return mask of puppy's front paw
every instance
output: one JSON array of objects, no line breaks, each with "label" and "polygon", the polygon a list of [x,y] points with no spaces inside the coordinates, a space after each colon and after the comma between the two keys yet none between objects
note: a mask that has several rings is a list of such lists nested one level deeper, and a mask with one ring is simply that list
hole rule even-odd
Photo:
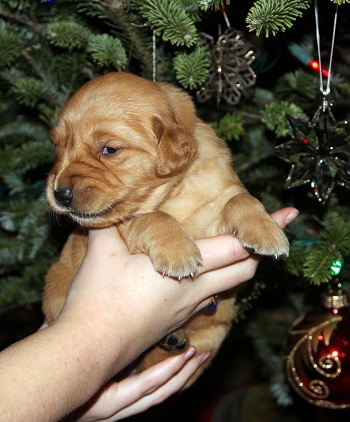
[{"label": "puppy's front paw", "polygon": [[199,264],[202,262],[201,253],[193,240],[186,236],[181,236],[176,239],[170,239],[164,244],[155,245],[150,249],[149,254],[151,260],[156,270],[163,275],[167,275],[176,278],[180,280],[186,277],[192,277],[195,273]]},{"label": "puppy's front paw", "polygon": [[183,329],[179,329],[169,334],[165,337],[158,343],[160,347],[168,351],[176,351],[180,352],[184,350],[187,346],[188,343],[186,335],[184,330]]},{"label": "puppy's front paw", "polygon": [[276,258],[283,256],[288,256],[289,252],[289,243],[287,237],[274,220],[273,220],[266,214],[266,218],[260,218],[250,224],[243,224],[237,229],[235,234],[241,241],[242,245],[251,251],[258,254],[272,256]]},{"label": "puppy's front paw", "polygon": [[221,229],[223,233],[231,232],[241,241],[242,245],[251,251],[258,254],[277,257],[284,256],[288,256],[289,252],[289,242],[284,232],[280,228],[276,222],[272,219],[263,206],[258,200],[247,193],[243,193],[235,196],[229,200],[225,207],[223,217],[223,223]]},{"label": "puppy's front paw", "polygon": [[163,275],[167,275],[181,280],[182,278],[194,275],[201,260],[201,256],[200,251],[191,237],[180,225],[173,217],[161,211],[154,211],[154,212],[143,214],[122,224],[118,228],[127,246],[130,253],[137,253],[142,252],[147,254],[150,258],[155,269]]}]

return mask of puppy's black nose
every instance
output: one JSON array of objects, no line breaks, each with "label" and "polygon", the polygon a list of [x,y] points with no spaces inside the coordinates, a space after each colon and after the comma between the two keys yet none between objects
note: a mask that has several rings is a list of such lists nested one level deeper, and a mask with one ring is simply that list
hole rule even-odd
[{"label": "puppy's black nose", "polygon": [[54,193],[54,195],[57,201],[62,205],[67,208],[70,207],[72,200],[72,192],[70,188],[68,187],[64,187],[59,190],[55,190]]}]

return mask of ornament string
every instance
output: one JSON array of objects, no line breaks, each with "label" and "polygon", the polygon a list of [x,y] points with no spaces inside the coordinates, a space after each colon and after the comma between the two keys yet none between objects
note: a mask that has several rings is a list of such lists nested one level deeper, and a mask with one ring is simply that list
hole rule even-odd
[{"label": "ornament string", "polygon": [[153,29],[152,47],[152,53],[153,71],[153,82],[156,82],[156,76],[157,78],[156,71],[157,73],[156,62],[157,58],[156,45],[156,31],[154,30]]},{"label": "ornament string", "polygon": [[231,26],[227,15],[225,11],[223,11],[223,15],[225,22],[227,26],[227,28],[230,28]]},{"label": "ornament string", "polygon": [[335,40],[335,36],[337,23],[338,5],[336,5],[334,20],[333,27],[332,41],[331,48],[329,66],[329,73],[328,73],[326,89],[324,89],[322,70],[320,40],[319,14],[318,11],[318,4],[317,0],[314,1],[315,8],[315,13],[316,31],[316,35],[318,54],[319,67],[320,83],[320,90],[325,98],[330,92],[331,76],[331,72],[333,56]]},{"label": "ornament string", "polygon": [[[156,82],[157,76],[157,65],[156,67],[157,61],[156,41],[156,32],[157,31],[153,30],[152,37],[152,78],[153,82]],[[130,25],[137,27],[146,27],[149,25],[147,24],[139,24],[133,23]]]}]

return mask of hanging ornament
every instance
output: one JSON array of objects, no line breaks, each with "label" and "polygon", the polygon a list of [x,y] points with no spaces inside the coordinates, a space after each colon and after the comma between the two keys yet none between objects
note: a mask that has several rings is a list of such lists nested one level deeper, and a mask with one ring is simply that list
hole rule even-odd
[{"label": "hanging ornament", "polygon": [[332,409],[342,409],[350,407],[350,309],[347,295],[343,293],[340,283],[336,282],[333,286],[329,287],[327,294],[323,298],[323,305],[318,309],[314,309],[298,319],[290,330],[286,350],[286,370],[288,380],[296,392],[311,404]]},{"label": "hanging ornament", "polygon": [[333,189],[336,184],[350,189],[350,135],[347,131],[346,124],[344,122],[336,124],[334,117],[331,110],[331,105],[324,99],[324,104],[318,108],[311,122],[301,119],[296,116],[287,116],[292,139],[276,147],[276,154],[285,161],[291,164],[291,168],[285,184],[285,189],[296,187],[310,183],[314,193],[319,201],[324,204],[328,199]]},{"label": "hanging ornament", "polygon": [[223,12],[228,27],[222,35],[219,29],[219,36],[216,42],[212,36],[202,32],[200,36],[204,42],[208,45],[211,56],[211,68],[209,76],[203,87],[198,90],[196,94],[197,100],[202,103],[216,98],[216,104],[218,108],[222,100],[229,104],[234,105],[240,101],[242,90],[254,85],[256,81],[256,76],[250,65],[256,59],[250,46],[245,42],[244,33],[231,27],[229,23],[225,12]]},{"label": "hanging ornament", "polygon": [[[346,122],[336,124],[331,108],[332,103],[326,99],[330,92],[331,72],[337,18],[338,4],[335,12],[330,60],[328,72],[325,72],[321,62],[319,25],[317,0],[315,0],[316,38],[317,39],[318,55],[317,68],[319,72],[320,84],[320,90],[323,96],[322,104],[317,110],[311,122],[303,120],[295,116],[287,116],[292,139],[276,147],[276,155],[292,165],[284,188],[291,188],[310,183],[316,197],[323,205],[327,201],[336,184],[350,189],[350,136]],[[324,90],[323,76],[327,76],[327,86]]]}]

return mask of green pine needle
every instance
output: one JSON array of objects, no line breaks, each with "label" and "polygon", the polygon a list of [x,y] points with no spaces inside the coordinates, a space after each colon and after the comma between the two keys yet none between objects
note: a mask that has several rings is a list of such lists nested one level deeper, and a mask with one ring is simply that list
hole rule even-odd
[{"label": "green pine needle", "polygon": [[346,257],[350,255],[350,224],[338,220],[332,224],[328,225],[327,229],[323,230],[320,235],[321,239],[318,248],[311,248],[304,265],[304,276],[308,279],[310,283],[318,285],[329,281],[333,278],[332,269],[333,263],[338,260],[342,261]]},{"label": "green pine needle", "polygon": [[332,2],[337,5],[346,4],[346,3],[350,4],[350,0],[329,0]]},{"label": "green pine needle", "polygon": [[319,83],[318,78],[315,78],[315,75],[306,72],[299,69],[299,70],[293,72],[289,72],[285,74],[277,81],[276,88],[276,96],[281,99],[283,99],[291,103],[298,103],[303,106],[310,104],[310,101],[314,101],[315,97],[315,93],[319,88]]},{"label": "green pine needle", "polygon": [[228,141],[235,140],[237,141],[245,131],[244,126],[244,119],[240,113],[235,112],[233,113],[227,113],[218,123],[213,125],[219,136],[224,138]]},{"label": "green pine needle", "polygon": [[13,87],[13,91],[16,95],[17,98],[20,103],[33,108],[36,106],[39,101],[43,100],[47,100],[48,97],[52,97],[52,88],[45,82],[33,77],[26,77],[28,78],[23,78],[17,81]]},{"label": "green pine needle", "polygon": [[168,0],[138,0],[141,14],[145,17],[152,28],[156,31],[157,35],[161,35],[164,41],[169,41],[173,44],[179,46],[187,46],[189,47],[197,43],[198,37],[196,28],[193,22],[182,8],[179,3]]},{"label": "green pine needle", "polygon": [[337,251],[335,245],[334,247],[317,249],[311,253],[307,258],[304,265],[304,276],[308,279],[311,284],[319,285],[323,283],[329,282],[333,277],[331,269],[333,262],[342,258],[340,253]]},{"label": "green pine needle", "polygon": [[88,46],[88,51],[92,56],[95,61],[101,66],[111,65],[120,70],[126,66],[127,62],[127,55],[125,50],[120,40],[111,36],[107,34],[101,34],[92,36]]},{"label": "green pine needle", "polygon": [[14,62],[20,55],[20,50],[17,35],[12,32],[7,31],[4,27],[0,31],[0,52],[1,50],[0,59],[0,66],[7,66]]},{"label": "green pine needle", "polygon": [[274,101],[266,105],[265,107],[261,112],[262,118],[262,122],[266,125],[268,129],[275,132],[277,136],[286,136],[290,133],[287,120],[286,119],[287,114],[293,115],[297,115],[301,118],[307,120],[307,116],[300,107],[294,104],[289,103],[285,101],[277,102]]},{"label": "green pine needle", "polygon": [[284,31],[292,27],[293,21],[302,16],[301,10],[307,9],[310,5],[308,0],[258,0],[250,10],[247,16],[246,21],[248,27],[250,31],[256,31],[256,35],[259,36],[263,30],[265,32],[265,36],[269,37],[270,31],[274,36],[279,30]]},{"label": "green pine needle", "polygon": [[199,47],[190,54],[178,54],[174,59],[174,67],[176,71],[176,76],[178,80],[184,88],[194,89],[204,83],[208,75],[210,66],[208,53],[206,49],[202,47]]},{"label": "green pine needle", "polygon": [[50,41],[52,45],[63,48],[84,48],[91,35],[90,31],[84,26],[72,20],[70,21],[64,20],[66,21],[61,21],[49,23],[46,28],[46,38]]},{"label": "green pine needle", "polygon": [[218,10],[223,7],[225,7],[230,4],[230,0],[199,0],[198,3],[198,7],[202,10],[207,11],[211,9]]}]

